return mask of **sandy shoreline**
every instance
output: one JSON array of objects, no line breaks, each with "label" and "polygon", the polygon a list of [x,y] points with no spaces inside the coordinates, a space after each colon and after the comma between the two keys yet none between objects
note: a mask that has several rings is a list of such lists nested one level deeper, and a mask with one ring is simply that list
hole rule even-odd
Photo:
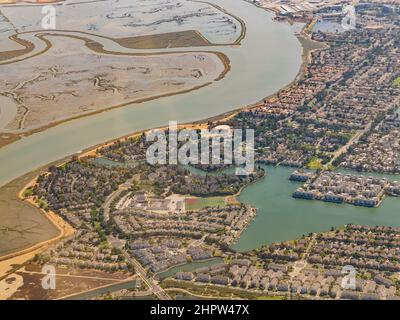
[{"label": "sandy shoreline", "polygon": [[75,230],[57,214],[52,211],[46,211],[38,207],[32,198],[28,198],[24,197],[25,191],[36,184],[37,176],[27,184],[20,191],[18,194],[18,199],[26,202],[40,210],[43,215],[56,227],[59,233],[56,237],[43,241],[25,249],[7,254],[3,256],[0,256],[0,279],[6,275],[12,270],[14,265],[20,265],[33,258],[35,255],[40,253],[47,249],[50,245],[54,244],[63,238],[71,236],[75,233]]}]

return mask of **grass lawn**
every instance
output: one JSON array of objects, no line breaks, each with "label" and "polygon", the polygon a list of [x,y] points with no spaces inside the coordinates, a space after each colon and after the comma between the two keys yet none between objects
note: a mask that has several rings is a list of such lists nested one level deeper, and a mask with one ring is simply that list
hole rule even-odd
[{"label": "grass lawn", "polygon": [[31,197],[33,194],[33,189],[34,188],[30,187],[26,189],[23,194],[24,197]]},{"label": "grass lawn", "polygon": [[398,78],[394,80],[393,85],[397,87],[400,87],[400,77],[398,77]]},{"label": "grass lawn", "polygon": [[36,203],[38,204],[40,208],[45,209],[49,208],[48,207],[48,203],[45,200],[41,199],[37,199]]},{"label": "grass lawn", "polygon": [[322,163],[322,160],[318,158],[315,157],[310,160],[306,167],[309,169],[317,170],[319,169],[323,169],[324,167]]},{"label": "grass lawn", "polygon": [[185,203],[186,207],[186,210],[197,210],[202,209],[206,207],[224,207],[227,205],[224,197],[208,197],[198,198],[192,197],[194,198],[190,198],[186,199]]}]

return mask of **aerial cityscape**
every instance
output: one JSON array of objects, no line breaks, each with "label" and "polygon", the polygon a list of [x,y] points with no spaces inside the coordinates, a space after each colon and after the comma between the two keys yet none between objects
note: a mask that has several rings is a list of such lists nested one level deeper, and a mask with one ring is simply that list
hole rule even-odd
[{"label": "aerial cityscape", "polygon": [[400,300],[400,0],[46,0],[0,0],[0,300]]}]

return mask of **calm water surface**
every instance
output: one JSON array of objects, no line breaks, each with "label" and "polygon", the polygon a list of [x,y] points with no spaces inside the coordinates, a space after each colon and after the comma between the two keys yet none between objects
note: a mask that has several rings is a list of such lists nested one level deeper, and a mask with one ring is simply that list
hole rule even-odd
[{"label": "calm water surface", "polygon": [[116,284],[94,290],[80,294],[75,295],[65,299],[66,300],[85,300],[92,299],[101,295],[106,294],[112,292],[119,291],[125,289],[133,289],[137,287],[138,283],[136,280],[132,280],[134,281],[130,281],[123,283]]},{"label": "calm water surface", "polygon": [[[270,13],[242,0],[209,0],[243,19],[247,25],[247,32],[241,46],[228,46],[208,48],[185,48],[185,50],[215,50],[223,52],[230,58],[232,68],[225,78],[202,89],[183,94],[132,105],[65,123],[36,134],[26,137],[12,144],[0,149],[0,186],[39,167],[97,144],[137,131],[165,125],[171,120],[176,120],[180,123],[203,119],[253,103],[278,90],[292,81],[298,73],[301,63],[302,48],[293,31],[292,27],[287,24],[274,22]],[[30,221],[30,214],[21,212],[17,215],[7,210],[0,210],[1,227],[13,227],[21,221]],[[121,49],[103,39],[103,44],[112,49]],[[0,233],[0,243],[8,240]],[[42,236],[51,237],[50,233]]]},{"label": "calm water surface", "polygon": [[157,274],[156,277],[159,279],[164,279],[168,277],[170,277],[174,275],[178,272],[190,272],[200,268],[209,267],[216,264],[223,262],[223,258],[215,258],[203,261],[198,261],[178,266],[171,268],[168,270]]},{"label": "calm water surface", "polygon": [[29,171],[94,145],[137,131],[165,125],[171,120],[176,120],[181,123],[203,119],[223,113],[258,101],[282,88],[293,80],[297,74],[301,65],[302,48],[289,24],[274,22],[270,13],[242,0],[209,0],[241,18],[246,22],[247,32],[241,46],[231,46],[211,48],[227,54],[231,61],[232,68],[225,78],[197,91],[136,104],[68,122],[30,136],[10,145],[0,149],[0,186]]},{"label": "calm water surface", "polygon": [[294,170],[293,168],[264,166],[267,173],[266,177],[244,189],[239,198],[242,202],[247,203],[259,208],[257,217],[250,225],[233,248],[239,251],[245,251],[257,248],[264,244],[295,239],[312,232],[328,231],[331,227],[335,227],[350,223],[357,224],[371,225],[400,226],[400,198],[387,197],[379,208],[367,208],[344,204],[338,204],[291,198],[292,193],[302,184],[292,182],[287,179]]},{"label": "calm water surface", "polygon": [[[68,122],[25,138],[0,150],[0,186],[36,168],[99,143],[136,131],[164,125],[170,120],[186,122],[207,118],[257,101],[278,90],[294,79],[301,65],[301,47],[292,30],[287,24],[273,22],[271,14],[241,0],[209,0],[243,19],[247,24],[247,36],[239,47],[218,48],[231,58],[232,70],[224,79],[200,90],[125,107],[96,115]],[[299,184],[288,181],[292,168],[266,167],[267,173],[266,178],[246,188],[239,199],[260,209],[258,215],[233,248],[242,251],[249,250],[271,242],[290,240],[312,232],[322,231],[348,223],[356,223],[372,225],[400,225],[400,199],[387,198],[379,208],[367,208],[295,199],[290,196]],[[5,221],[8,212],[0,212],[0,220]]]}]

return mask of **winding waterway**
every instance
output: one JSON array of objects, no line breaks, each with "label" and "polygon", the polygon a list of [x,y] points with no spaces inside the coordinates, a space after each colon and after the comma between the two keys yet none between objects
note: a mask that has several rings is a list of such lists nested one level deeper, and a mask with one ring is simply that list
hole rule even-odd
[{"label": "winding waterway", "polygon": [[[0,185],[3,185],[15,178],[46,164],[102,142],[122,136],[132,132],[165,125],[170,120],[176,120],[182,123],[198,120],[217,115],[255,102],[275,92],[289,83],[295,78],[301,65],[302,48],[289,25],[272,21],[273,15],[242,0],[209,0],[209,2],[217,5],[244,20],[246,24],[246,36],[240,46],[213,47],[212,50],[221,51],[230,58],[232,69],[223,79],[199,90],[132,105],[64,123],[36,134],[24,138],[12,144],[0,149]],[[110,42],[97,36],[95,40],[101,42],[107,48]],[[185,48],[185,50],[197,50],[200,48]],[[112,49],[117,48],[115,43]]]},{"label": "winding waterway", "polygon": [[[295,170],[293,168],[283,167],[264,166],[267,174],[265,178],[245,188],[239,198],[241,202],[247,203],[258,208],[258,214],[241,236],[233,248],[239,251],[245,251],[258,248],[265,244],[295,239],[313,232],[329,231],[333,227],[337,227],[350,223],[354,224],[371,225],[400,226],[400,198],[387,197],[378,208],[372,208],[360,207],[347,204],[337,204],[311,200],[295,199],[291,197],[292,193],[302,184],[289,181],[290,174]],[[400,177],[392,176],[388,178],[400,180]],[[346,173],[355,173],[350,171]]]},{"label": "winding waterway", "polygon": [[[242,0],[208,0],[244,20],[247,27],[246,37],[240,46],[216,47],[211,49],[225,53],[230,59],[232,68],[225,78],[199,90],[133,105],[68,122],[24,138],[17,142],[0,149],[0,186],[34,169],[99,143],[125,135],[132,132],[165,125],[170,120],[189,122],[217,115],[257,101],[275,92],[292,81],[300,69],[302,49],[291,28],[285,24],[272,21],[272,14],[258,8]],[[254,249],[268,243],[293,239],[309,233],[328,230],[332,227],[350,223],[356,223],[374,225],[400,225],[400,216],[397,211],[400,206],[400,199],[387,198],[379,208],[366,208],[313,201],[293,199],[291,195],[298,185],[287,180],[293,169],[281,167],[266,167],[267,175],[264,179],[245,188],[239,199],[258,208],[258,215],[234,246],[239,251]],[[95,37],[106,49],[133,52],[129,49],[124,49],[107,39]],[[1,222],[11,218],[7,212],[0,212]],[[202,50],[196,47],[187,50]],[[26,219],[18,215],[17,219]]]}]

